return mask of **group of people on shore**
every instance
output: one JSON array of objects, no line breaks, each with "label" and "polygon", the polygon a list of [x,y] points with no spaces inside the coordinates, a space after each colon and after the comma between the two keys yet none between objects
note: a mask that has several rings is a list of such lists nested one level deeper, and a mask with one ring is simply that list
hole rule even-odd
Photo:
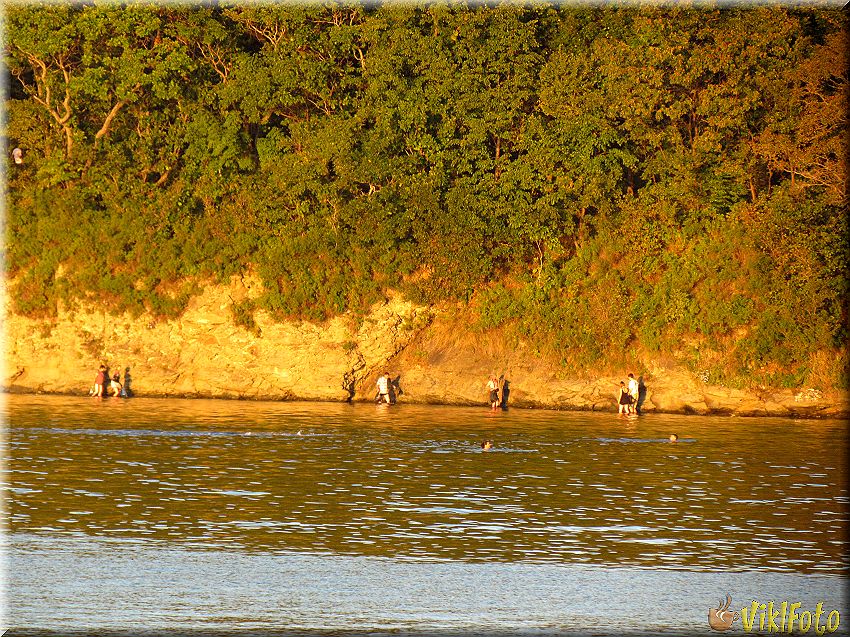
[{"label": "group of people on shore", "polygon": [[100,397],[106,396],[123,397],[128,397],[127,383],[126,380],[129,375],[129,367],[125,372],[125,384],[121,385],[119,373],[114,373],[110,378],[109,369],[105,364],[100,364],[94,383],[89,392],[89,396]]},{"label": "group of people on shore", "polygon": [[[635,377],[633,373],[629,373],[627,379],[620,382],[617,398],[618,410],[619,415],[638,415],[640,383]],[[488,403],[492,411],[505,406],[507,381],[503,383],[495,374],[490,376],[485,388],[488,394]],[[375,402],[381,404],[394,404],[396,396],[395,388],[397,381],[392,379],[388,371],[384,371],[382,375],[377,379]]]},{"label": "group of people on shore", "polygon": [[628,385],[625,381],[621,381],[618,394],[618,413],[621,415],[638,415],[639,383],[635,378],[633,373],[628,373]]},{"label": "group of people on shore", "polygon": [[[122,386],[119,374],[115,373],[110,377],[108,367],[104,364],[100,364],[94,383],[89,392],[89,396],[100,397],[106,396],[123,397],[129,397],[129,366],[125,371],[125,382]],[[638,414],[639,383],[635,378],[633,373],[628,373],[628,384],[621,380],[618,395],[619,415]],[[397,380],[393,380],[388,371],[384,371],[377,381],[376,403],[395,404]],[[487,384],[487,388],[490,408],[494,410],[503,405],[505,391],[504,386],[496,376],[492,375]],[[492,441],[486,440],[481,443],[481,450],[488,451],[493,447]],[[669,442],[677,442],[679,436],[671,433]]]},{"label": "group of people on shore", "polygon": [[[395,404],[397,395],[401,392],[398,386],[398,378],[393,380],[388,371],[384,371],[378,378],[376,382],[376,389],[375,402],[379,404]],[[486,385],[488,396],[488,403],[493,411],[505,405],[507,394],[507,382],[502,383],[495,375],[492,375]]]}]

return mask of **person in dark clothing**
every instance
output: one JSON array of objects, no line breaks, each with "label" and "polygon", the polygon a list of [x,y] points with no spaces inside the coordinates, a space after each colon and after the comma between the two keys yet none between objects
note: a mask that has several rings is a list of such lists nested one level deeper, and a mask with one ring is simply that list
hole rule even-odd
[{"label": "person in dark clothing", "polygon": [[626,386],[624,381],[621,381],[620,384],[618,398],[618,404],[619,414],[628,416],[631,403],[631,397]]}]

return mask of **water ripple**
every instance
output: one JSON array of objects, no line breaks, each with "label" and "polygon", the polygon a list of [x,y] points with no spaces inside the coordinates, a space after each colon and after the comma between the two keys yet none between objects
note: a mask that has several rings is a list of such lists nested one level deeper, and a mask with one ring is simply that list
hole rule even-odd
[{"label": "water ripple", "polygon": [[[801,437],[799,423],[774,419],[693,418],[649,416],[626,423],[609,414],[511,411],[494,420],[477,409],[401,407],[378,417],[374,407],[268,403],[208,404],[213,401],[171,401],[176,410],[151,410],[144,400],[127,401],[120,411],[94,410],[90,404],[32,400],[11,404],[6,521],[13,532],[155,539],[192,547],[228,545],[246,551],[295,551],[443,560],[578,563],[700,570],[764,568],[802,572],[841,572],[847,565],[841,550],[849,516],[845,458],[833,450],[847,446],[845,423],[819,422],[815,430]],[[793,449],[793,458],[775,462],[775,449]],[[486,453],[479,446],[482,439],[494,439],[495,447]],[[682,436],[674,446],[666,438],[671,430]]]}]

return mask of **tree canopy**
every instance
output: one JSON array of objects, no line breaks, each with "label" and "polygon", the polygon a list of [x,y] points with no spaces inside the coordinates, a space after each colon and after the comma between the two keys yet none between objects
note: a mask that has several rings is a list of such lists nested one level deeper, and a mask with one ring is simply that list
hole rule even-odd
[{"label": "tree canopy", "polygon": [[508,327],[577,370],[648,355],[679,357],[712,383],[837,384],[846,375],[848,26],[841,10],[784,7],[626,8],[519,3],[321,4],[306,5],[219,3],[189,7],[126,3],[7,5],[5,49],[7,145],[23,149],[25,162],[7,167],[7,265],[17,312],[50,317],[62,303],[97,302],[113,311],[177,316],[203,284],[252,270],[262,278],[263,294],[255,303],[233,309],[247,323],[258,308],[276,317],[316,320],[363,309],[392,289],[420,302],[463,302],[477,308],[481,327]]}]

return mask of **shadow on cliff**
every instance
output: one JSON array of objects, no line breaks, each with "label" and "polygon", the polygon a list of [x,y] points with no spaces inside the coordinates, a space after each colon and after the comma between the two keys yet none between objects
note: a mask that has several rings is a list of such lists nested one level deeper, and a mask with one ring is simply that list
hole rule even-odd
[{"label": "shadow on cliff", "polygon": [[501,395],[501,409],[506,412],[508,408],[508,404],[510,393],[510,381],[504,379],[503,381]]},{"label": "shadow on cliff", "polygon": [[647,395],[647,388],[644,382],[644,378],[641,374],[638,379],[638,396],[636,406],[636,414],[640,414]]},{"label": "shadow on cliff", "polygon": [[400,385],[400,374],[394,378],[390,380],[389,389],[390,404],[396,404],[398,397],[404,393]]},{"label": "shadow on cliff", "polygon": [[125,397],[133,397],[132,382],[132,377],[130,371],[130,367],[126,367],[124,371],[123,384],[123,393]]}]

